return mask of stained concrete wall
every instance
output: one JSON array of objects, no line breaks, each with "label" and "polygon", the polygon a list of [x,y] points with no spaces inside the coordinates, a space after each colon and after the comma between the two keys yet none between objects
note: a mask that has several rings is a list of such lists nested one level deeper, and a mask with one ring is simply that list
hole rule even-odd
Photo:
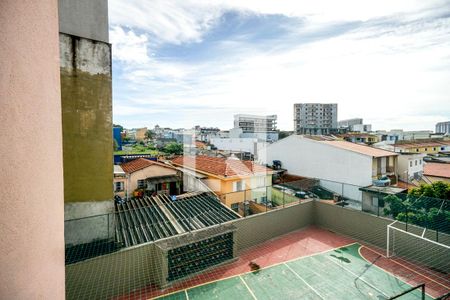
[{"label": "stained concrete wall", "polygon": [[105,42],[109,42],[108,25],[108,0],[59,0],[59,31],[63,33],[69,34],[81,37]]},{"label": "stained concrete wall", "polygon": [[113,158],[112,119],[111,48],[109,44],[60,33],[61,89],[63,137],[64,173],[65,202],[105,201],[113,199]]},{"label": "stained concrete wall", "polygon": [[0,0],[0,125],[0,153],[3,159],[0,169],[0,189],[2,194],[0,198],[0,299],[64,299],[64,253],[63,216],[63,185],[61,107],[60,92],[57,0],[28,1]]}]

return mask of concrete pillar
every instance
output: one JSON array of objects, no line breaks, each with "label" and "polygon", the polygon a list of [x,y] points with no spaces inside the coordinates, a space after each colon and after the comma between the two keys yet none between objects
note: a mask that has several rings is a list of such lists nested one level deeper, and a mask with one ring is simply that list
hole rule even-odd
[{"label": "concrete pillar", "polygon": [[64,212],[60,83],[58,23],[58,0],[23,1],[11,0],[0,0],[0,154],[2,161],[0,168],[0,299],[64,299],[65,280],[64,275]]}]

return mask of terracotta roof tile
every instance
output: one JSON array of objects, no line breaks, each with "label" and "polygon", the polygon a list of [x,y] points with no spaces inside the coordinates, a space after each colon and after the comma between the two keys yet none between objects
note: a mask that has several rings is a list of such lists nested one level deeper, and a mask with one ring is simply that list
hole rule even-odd
[{"label": "terracotta roof tile", "polygon": [[429,162],[424,165],[424,175],[428,176],[441,177],[446,178],[450,178],[450,164],[446,163],[429,163]]},{"label": "terracotta roof tile", "polygon": [[143,158],[139,158],[132,161],[122,164],[121,166],[125,173],[132,173],[153,165],[158,165],[164,167],[173,169],[174,168],[170,166],[159,162],[153,161]]},{"label": "terracotta roof tile", "polygon": [[214,175],[226,177],[241,176],[249,176],[257,174],[262,174],[271,173],[272,170],[261,165],[249,161],[245,161],[215,157],[201,156],[181,156],[172,160],[172,164],[196,170],[196,171],[208,173]]}]

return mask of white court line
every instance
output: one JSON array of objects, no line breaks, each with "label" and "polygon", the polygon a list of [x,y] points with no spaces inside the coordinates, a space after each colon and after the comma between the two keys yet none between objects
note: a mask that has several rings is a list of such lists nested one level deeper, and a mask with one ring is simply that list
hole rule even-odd
[{"label": "white court line", "polygon": [[381,293],[388,298],[390,298],[390,296],[386,294],[381,290],[369,283],[353,272],[337,262],[327,256],[324,256],[328,259],[339,266],[343,269],[348,272],[354,276],[355,276],[355,279],[358,279],[365,283],[369,286],[373,288],[379,292]]},{"label": "white court line", "polygon": [[189,296],[187,290],[188,289],[183,290],[185,291],[186,299],[189,300]]},{"label": "white court line", "polygon": [[254,299],[257,300],[257,299],[253,292],[242,277],[241,276],[240,274],[239,277],[246,287]]},{"label": "white court line", "polygon": [[284,265],[301,280],[315,293],[322,299],[326,299],[322,296],[321,296],[319,292],[309,284],[296,272],[288,265],[285,262]]}]

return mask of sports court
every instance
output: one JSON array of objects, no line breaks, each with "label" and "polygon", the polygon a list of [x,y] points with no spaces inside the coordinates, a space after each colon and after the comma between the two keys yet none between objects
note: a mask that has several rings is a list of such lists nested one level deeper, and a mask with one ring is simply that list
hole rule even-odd
[{"label": "sports court", "polygon": [[[157,298],[166,300],[175,299],[300,299],[388,299],[411,288],[409,284],[366,260],[360,253],[362,246],[358,243],[353,243],[346,246],[327,251],[322,253],[299,258],[274,265],[255,271],[200,285]],[[422,299],[422,292],[418,288],[398,299]],[[425,295],[425,299],[434,299],[428,295]]]}]

